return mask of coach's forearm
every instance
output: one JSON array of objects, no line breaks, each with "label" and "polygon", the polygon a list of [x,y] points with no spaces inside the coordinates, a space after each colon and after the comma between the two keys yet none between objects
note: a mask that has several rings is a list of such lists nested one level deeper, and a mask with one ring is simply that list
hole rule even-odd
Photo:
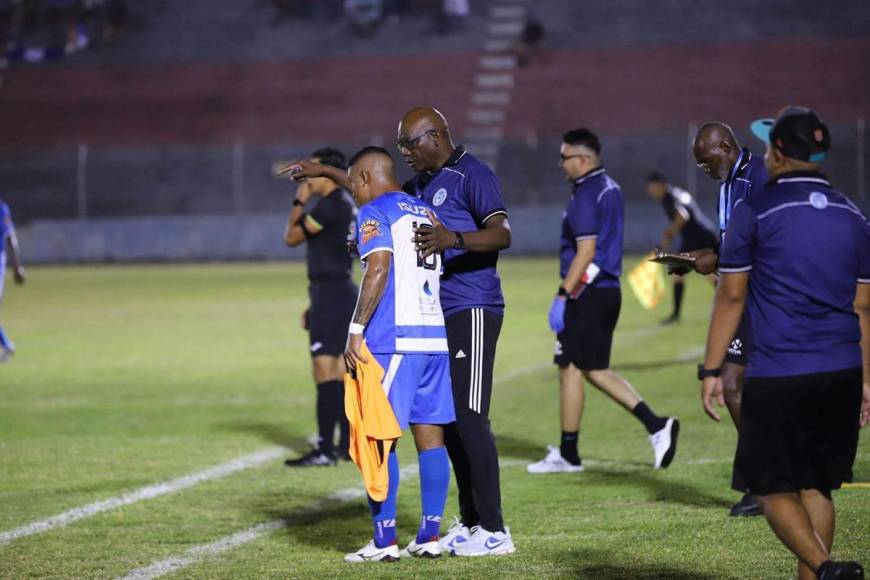
[{"label": "coach's forearm", "polygon": [[475,252],[485,252],[498,251],[509,248],[512,242],[511,230],[508,220],[502,215],[497,215],[486,222],[483,229],[471,232],[462,232],[462,236],[464,241],[465,249]]},{"label": "coach's forearm", "polygon": [[714,302],[714,308],[708,333],[704,363],[705,368],[718,368],[722,365],[729,345],[737,331],[745,305],[748,282],[748,273],[737,273],[735,274],[724,274],[717,289]]},{"label": "coach's forearm", "polygon": [[870,284],[862,284],[858,285],[855,302],[854,304],[856,313],[858,314],[861,334],[861,347],[863,366],[863,379],[865,384],[870,384]]},{"label": "coach's forearm", "polygon": [[577,242],[577,251],[562,282],[562,287],[569,293],[573,292],[580,283],[583,276],[594,258],[595,250],[595,238]]},{"label": "coach's forearm", "polygon": [[380,254],[387,254],[386,264],[383,260],[371,260],[368,264],[360,286],[360,292],[352,322],[363,326],[367,325],[378,305],[384,293],[389,271],[389,254],[385,252],[378,252],[372,256]]},{"label": "coach's forearm", "polygon": [[327,165],[321,165],[319,171],[322,177],[328,178],[340,185],[345,190],[349,191],[352,189],[347,171]]}]

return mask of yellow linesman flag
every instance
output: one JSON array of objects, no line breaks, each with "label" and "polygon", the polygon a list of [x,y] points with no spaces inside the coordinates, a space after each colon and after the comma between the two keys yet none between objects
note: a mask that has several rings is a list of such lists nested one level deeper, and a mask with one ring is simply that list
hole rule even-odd
[{"label": "yellow linesman flag", "polygon": [[663,265],[648,261],[655,256],[653,252],[642,259],[640,263],[627,274],[627,279],[632,290],[644,308],[651,310],[659,303],[666,293],[666,280]]}]

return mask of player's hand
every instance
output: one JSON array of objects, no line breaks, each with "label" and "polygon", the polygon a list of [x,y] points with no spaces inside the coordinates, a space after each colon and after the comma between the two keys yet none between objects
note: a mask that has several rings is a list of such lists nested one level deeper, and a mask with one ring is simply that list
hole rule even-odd
[{"label": "player's hand", "polygon": [[23,267],[19,265],[19,266],[15,267],[13,273],[14,279],[17,284],[24,284],[26,280],[26,276],[25,271]]},{"label": "player's hand", "polygon": [[700,274],[705,275],[712,274],[717,271],[718,263],[718,255],[711,249],[703,249],[690,252],[686,254],[696,259],[694,260],[693,269]]},{"label": "player's hand", "polygon": [[863,383],[863,394],[860,413],[859,422],[860,427],[863,427],[870,423],[870,383]]},{"label": "player's hand", "polygon": [[362,353],[363,334],[349,334],[346,348],[344,356],[346,367],[351,374],[356,373],[357,363],[365,364],[369,361]]},{"label": "player's hand", "polygon": [[309,160],[301,159],[284,165],[276,170],[274,173],[275,176],[281,176],[289,173],[291,178],[297,181],[307,178],[323,177],[323,165],[319,163]]},{"label": "player's hand", "polygon": [[415,249],[425,258],[435,253],[452,247],[456,241],[456,234],[445,227],[438,219],[434,212],[427,210],[427,215],[432,223],[431,227],[427,225],[419,226],[414,230],[414,237]]},{"label": "player's hand", "polygon": [[549,326],[552,331],[557,334],[561,333],[564,329],[565,325],[564,318],[565,316],[566,300],[563,296],[556,296],[553,300],[548,316]]},{"label": "player's hand", "polygon": [[310,308],[306,308],[302,314],[300,318],[300,324],[302,329],[306,331],[309,330],[309,320]]},{"label": "player's hand", "polygon": [[702,384],[701,395],[703,407],[708,416],[717,422],[721,421],[721,416],[715,411],[714,402],[720,407],[725,406],[723,381],[721,377],[708,377],[703,380]]}]

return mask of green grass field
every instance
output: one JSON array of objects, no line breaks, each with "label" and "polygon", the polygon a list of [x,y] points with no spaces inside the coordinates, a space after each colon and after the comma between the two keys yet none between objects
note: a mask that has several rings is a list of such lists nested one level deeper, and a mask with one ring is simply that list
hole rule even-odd
[{"label": "green grass field", "polygon": [[[638,421],[597,392],[589,392],[581,439],[585,473],[531,476],[523,466],[544,456],[546,444],[559,443],[557,386],[546,314],[556,280],[553,260],[504,260],[501,267],[508,308],[497,360],[492,420],[502,458],[504,511],[519,550],[512,556],[484,560],[449,559],[351,567],[341,558],[367,541],[370,531],[366,502],[357,493],[361,481],[353,465],[292,471],[281,464],[289,451],[248,469],[103,512],[63,526],[0,543],[0,577],[117,577],[171,558],[170,563],[152,569],[186,578],[257,578],[384,577],[787,578],[795,574],[793,562],[761,519],[728,519],[727,508],[738,496],[728,488],[736,435],[730,423],[715,424],[702,413],[694,373],[706,331],[712,289],[700,278],[690,280],[683,324],[665,329],[657,325],[671,304],[646,313],[626,290],[614,351],[614,367],[632,381],[656,412],[680,415],[683,426],[678,454],[670,470],[653,472],[651,448]],[[315,425],[306,335],[297,326],[307,300],[303,266],[297,264],[32,268],[27,286],[9,288],[0,316],[20,353],[0,370],[0,534],[90,504],[193,473],[278,445],[304,452]],[[835,556],[870,563],[870,489],[850,488],[836,494],[839,516]],[[416,529],[419,512],[417,479],[410,473],[400,491],[400,542],[408,541]],[[870,431],[863,431],[855,473],[858,481],[870,481]],[[197,549],[266,522],[278,522],[233,542]],[[416,463],[410,439],[399,446],[402,467]],[[455,493],[450,494],[445,520],[456,514]]]}]

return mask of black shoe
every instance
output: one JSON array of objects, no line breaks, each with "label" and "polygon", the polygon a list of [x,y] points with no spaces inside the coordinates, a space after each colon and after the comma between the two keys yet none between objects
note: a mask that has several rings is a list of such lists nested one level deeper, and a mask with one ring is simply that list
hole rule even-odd
[{"label": "black shoe", "polygon": [[760,507],[752,494],[745,494],[741,499],[730,508],[729,516],[734,517],[742,517],[757,516],[761,515]]},{"label": "black shoe", "polygon": [[863,567],[857,562],[842,562],[828,561],[819,568],[818,573],[819,580],[865,580]]},{"label": "black shoe", "polygon": [[660,325],[665,326],[678,323],[680,322],[680,320],[679,316],[673,315],[665,319],[660,322]]},{"label": "black shoe", "polygon": [[316,449],[311,451],[307,454],[299,458],[285,460],[285,465],[291,467],[305,467],[328,466],[336,465],[336,459],[330,454],[328,455]]},{"label": "black shoe", "polygon": [[341,453],[337,451],[333,454],[337,462],[338,461],[346,461],[351,462],[353,461],[349,453],[347,452]]}]

